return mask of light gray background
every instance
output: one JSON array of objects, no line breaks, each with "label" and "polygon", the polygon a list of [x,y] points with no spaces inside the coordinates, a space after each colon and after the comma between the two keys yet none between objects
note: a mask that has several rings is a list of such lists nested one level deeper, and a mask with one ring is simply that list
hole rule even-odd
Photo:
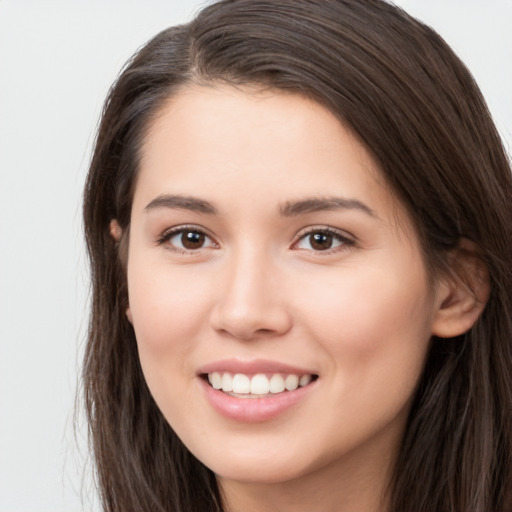
[{"label": "light gray background", "polygon": [[[80,206],[81,192],[100,109],[106,92],[126,59],[151,36],[167,26],[184,21],[205,2],[181,0],[0,0],[0,512],[66,512],[99,510],[88,466],[83,419],[79,415],[76,435],[73,428],[74,399],[87,323],[87,270],[81,231]],[[512,0],[401,0],[396,3],[437,29],[466,62],[482,89],[510,153],[512,139]]]}]

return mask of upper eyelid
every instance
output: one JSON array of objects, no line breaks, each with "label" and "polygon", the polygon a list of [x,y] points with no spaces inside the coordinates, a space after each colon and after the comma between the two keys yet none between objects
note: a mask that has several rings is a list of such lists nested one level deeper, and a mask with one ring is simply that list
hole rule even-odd
[{"label": "upper eyelid", "polygon": [[215,244],[219,244],[218,243],[213,235],[207,229],[197,225],[189,224],[182,225],[178,225],[167,228],[158,235],[156,239],[158,243],[162,243],[170,238],[175,235],[185,231],[193,231],[198,232],[203,234],[212,240]]},{"label": "upper eyelid", "polygon": [[[300,240],[309,235],[316,232],[325,232],[338,237],[353,244],[356,244],[356,237],[347,231],[327,225],[312,225],[300,229],[293,238],[292,246],[299,242]],[[161,243],[167,240],[173,236],[187,230],[200,232],[211,239],[214,244],[219,245],[215,237],[208,229],[196,224],[185,224],[181,225],[176,225],[165,229],[157,238],[157,242]]]},{"label": "upper eyelid", "polygon": [[207,229],[201,226],[193,224],[181,224],[169,227],[165,229],[161,232],[161,236],[165,236],[169,234],[182,232],[187,230],[200,232],[208,236],[212,237],[212,236]]},{"label": "upper eyelid", "polygon": [[[311,226],[300,231],[296,236],[290,248],[296,251],[305,251],[315,257],[325,257],[352,249],[357,248],[357,239],[352,235],[346,231],[328,226]],[[322,232],[338,238],[341,243],[338,246],[323,250],[318,250],[302,248],[298,247],[301,242],[314,233],[322,233]]]},{"label": "upper eyelid", "polygon": [[330,234],[339,236],[339,237],[344,239],[349,240],[355,243],[356,237],[349,232],[341,229],[326,225],[316,225],[303,228],[295,235],[295,240],[299,240],[304,237],[310,234],[317,232],[326,232]]}]

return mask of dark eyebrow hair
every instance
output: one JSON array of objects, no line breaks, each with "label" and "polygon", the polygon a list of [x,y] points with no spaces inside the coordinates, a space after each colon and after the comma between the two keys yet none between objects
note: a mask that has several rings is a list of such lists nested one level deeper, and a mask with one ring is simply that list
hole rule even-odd
[{"label": "dark eyebrow hair", "polygon": [[376,217],[375,211],[359,200],[336,197],[318,198],[313,197],[302,200],[286,202],[280,209],[281,215],[288,217],[312,212],[345,209],[354,209],[359,210],[373,217]]},{"label": "dark eyebrow hair", "polygon": [[162,208],[181,209],[193,211],[201,213],[213,215],[217,214],[217,209],[212,204],[207,201],[189,196],[173,195],[160,195],[151,201],[145,208],[146,211],[158,208]]}]

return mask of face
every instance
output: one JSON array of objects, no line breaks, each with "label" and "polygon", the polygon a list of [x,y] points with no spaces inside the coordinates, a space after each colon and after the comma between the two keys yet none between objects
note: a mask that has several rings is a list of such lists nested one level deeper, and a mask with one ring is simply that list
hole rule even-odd
[{"label": "face", "polygon": [[360,142],[325,108],[298,95],[229,88],[193,86],[170,98],[150,128],[143,148],[141,166],[133,199],[128,258],[129,318],[135,329],[141,364],[150,389],[162,413],[187,447],[222,479],[250,482],[283,482],[325,471],[352,471],[355,464],[374,468],[390,458],[401,435],[411,400],[422,369],[436,311],[436,294],[429,285],[416,236],[409,217],[386,186],[377,166]]}]

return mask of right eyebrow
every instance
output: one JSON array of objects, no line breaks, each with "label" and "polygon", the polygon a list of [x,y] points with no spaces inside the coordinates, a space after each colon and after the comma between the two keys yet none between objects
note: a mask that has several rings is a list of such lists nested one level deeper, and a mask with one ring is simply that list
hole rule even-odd
[{"label": "right eyebrow", "polygon": [[144,209],[148,211],[159,208],[180,209],[192,211],[212,215],[217,215],[217,210],[210,202],[190,196],[172,195],[164,194],[166,195],[161,195],[152,200]]}]

